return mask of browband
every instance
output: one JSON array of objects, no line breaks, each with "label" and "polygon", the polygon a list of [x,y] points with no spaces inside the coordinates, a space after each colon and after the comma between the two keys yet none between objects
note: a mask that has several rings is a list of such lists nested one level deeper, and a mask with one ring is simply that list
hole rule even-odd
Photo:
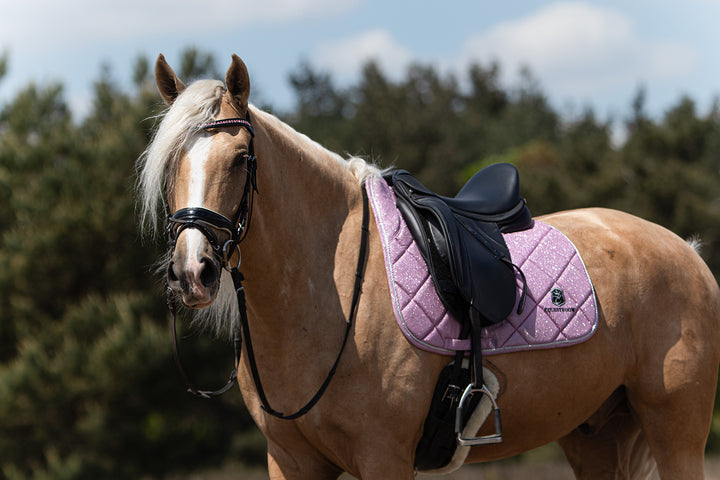
[{"label": "browband", "polygon": [[229,119],[217,120],[205,123],[199,124],[197,129],[204,130],[214,128],[225,127],[238,126],[246,128],[251,134],[254,138],[255,134],[254,129],[252,125],[249,120],[241,118],[231,118]]}]

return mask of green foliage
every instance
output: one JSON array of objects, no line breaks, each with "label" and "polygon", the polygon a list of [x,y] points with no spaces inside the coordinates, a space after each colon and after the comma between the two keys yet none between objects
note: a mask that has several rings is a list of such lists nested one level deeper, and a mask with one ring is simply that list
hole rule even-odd
[{"label": "green foliage", "polygon": [[207,52],[203,52],[194,47],[185,49],[181,58],[180,67],[178,74],[183,81],[188,82],[202,78],[206,78],[225,79],[220,74],[215,65],[215,60],[212,54]]},{"label": "green foliage", "polygon": [[297,110],[288,116],[288,122],[333,150],[367,156],[380,164],[409,170],[432,189],[449,194],[460,186],[457,174],[464,166],[492,155],[503,154],[506,150],[534,139],[555,140],[559,119],[528,73],[523,82],[515,91],[504,91],[499,84],[499,69],[496,64],[487,69],[473,65],[468,72],[469,91],[463,91],[458,80],[452,75],[442,76],[432,67],[416,65],[409,68],[406,79],[396,83],[390,82],[375,63],[365,65],[359,85],[344,91],[335,88],[328,74],[316,73],[308,64],[302,64],[290,78],[300,103]]},{"label": "green foliage", "polygon": [[226,425],[218,414],[222,409],[212,412],[194,402],[177,401],[178,395],[183,395],[169,361],[168,332],[154,321],[160,314],[152,299],[141,293],[111,295],[106,298],[90,296],[74,307],[69,307],[60,322],[50,324],[36,336],[26,338],[19,344],[17,357],[0,369],[0,415],[3,419],[3,433],[0,437],[0,449],[3,453],[0,468],[10,478],[130,478],[146,474],[164,474],[173,464],[177,467],[200,464],[221,458],[231,437],[230,425],[240,428],[243,423],[235,420]]},{"label": "green foliage", "polygon": [[[187,395],[173,365],[162,286],[150,271],[160,252],[160,245],[140,244],[133,195],[134,162],[149,140],[153,114],[162,108],[147,73],[137,62],[136,91],[131,95],[123,94],[114,84],[107,68],[95,86],[93,109],[80,123],[74,122],[59,85],[30,85],[0,110],[0,305],[0,453],[0,478],[19,479],[68,478],[134,478],[205,465],[228,455],[251,422],[236,393],[222,403],[203,403]],[[199,339],[186,347],[187,362],[204,364],[196,375],[221,385],[232,361],[232,347]]]},{"label": "green foliage", "polygon": [[7,52],[3,52],[0,56],[0,80],[1,82],[3,78],[7,72],[8,56],[9,56]]},{"label": "green foliage", "polygon": [[[255,464],[265,461],[265,444],[235,392],[221,401],[209,402],[187,396],[172,361],[161,283],[150,272],[164,245],[139,243],[133,196],[134,162],[149,140],[156,116],[165,108],[155,91],[148,57],[139,57],[133,66],[133,92],[121,92],[106,67],[94,87],[92,110],[81,122],[72,117],[60,85],[29,85],[0,110],[0,306],[0,479],[152,478],[227,460]],[[499,65],[472,65],[462,80],[424,65],[413,65],[399,82],[390,80],[375,63],[367,63],[357,84],[343,89],[336,87],[331,76],[304,63],[289,77],[298,103],[284,118],[305,134],[336,151],[365,155],[382,165],[409,169],[430,187],[451,195],[479,168],[498,161],[517,164],[522,176],[523,192],[535,214],[586,206],[605,206],[626,210],[662,224],[684,236],[700,235],[705,244],[704,255],[714,271],[720,273],[720,106],[702,115],[692,100],[683,97],[659,119],[648,118],[644,108],[645,90],[639,90],[629,109],[625,140],[619,145],[612,140],[616,125],[599,120],[590,108],[575,118],[564,118],[551,105],[528,71],[512,89],[500,84]],[[221,385],[232,357],[231,346],[196,335],[182,350],[187,365],[194,366],[193,377]],[[219,77],[213,56],[190,48],[183,56],[179,72],[186,81],[203,76]],[[710,448],[719,448],[720,429],[714,424]],[[0,82],[7,66],[6,54],[0,56]]]}]

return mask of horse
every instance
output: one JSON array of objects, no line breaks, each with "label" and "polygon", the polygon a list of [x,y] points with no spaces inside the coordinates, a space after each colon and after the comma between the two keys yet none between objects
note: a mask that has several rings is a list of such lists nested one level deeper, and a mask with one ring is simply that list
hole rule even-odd
[{"label": "horse", "polygon": [[[158,229],[165,204],[173,240],[164,264],[168,285],[187,307],[203,312],[199,321],[223,334],[232,331],[241,310],[245,310],[254,341],[255,366],[243,352],[237,366],[237,380],[247,409],[266,438],[269,476],[273,479],[335,479],[344,471],[360,479],[413,479],[415,447],[420,439],[436,380],[450,358],[412,347],[395,323],[378,231],[372,227],[364,235],[363,181],[381,171],[364,159],[340,157],[249,102],[250,82],[246,65],[234,54],[224,80],[199,80],[186,87],[160,54],[154,67],[157,87],[168,108],[138,164],[138,192],[143,226]],[[554,213],[539,218],[565,234],[580,251],[596,291],[600,323],[591,339],[571,347],[503,354],[484,359],[484,364],[499,380],[498,404],[503,413],[504,442],[470,448],[467,463],[504,459],[557,440],[577,478],[646,478],[656,469],[662,479],[703,479],[704,450],[710,428],[720,357],[720,290],[711,272],[692,246],[663,227],[619,211],[591,208]],[[240,265],[246,305],[239,306],[230,267]],[[287,420],[276,414],[301,409],[316,392],[322,395],[303,414]],[[358,259],[365,267],[359,295],[355,293]],[[262,377],[262,396],[252,375]],[[479,433],[493,432],[489,421]],[[269,414],[268,402],[278,409]]]}]

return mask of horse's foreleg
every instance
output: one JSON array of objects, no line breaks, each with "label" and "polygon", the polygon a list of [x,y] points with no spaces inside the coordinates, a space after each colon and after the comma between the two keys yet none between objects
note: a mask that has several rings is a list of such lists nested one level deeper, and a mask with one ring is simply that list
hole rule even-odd
[{"label": "horse's foreleg", "polygon": [[[291,452],[286,451],[269,442],[268,447],[268,467],[270,480],[335,480],[341,475],[342,470],[317,453],[300,449],[296,449]],[[376,452],[361,456],[363,460],[353,468],[358,471],[353,473],[360,480],[412,480],[414,476],[414,470],[411,460],[397,452],[394,456],[392,447],[378,449],[384,454],[379,457]]]},{"label": "horse's foreleg", "polygon": [[270,480],[336,480],[342,472],[335,466],[331,464],[321,457],[314,455],[291,455],[285,452],[268,442],[268,468]]},{"label": "horse's foreleg", "polygon": [[369,456],[359,467],[359,472],[356,476],[361,480],[412,480],[416,477],[412,461],[409,461],[406,455],[399,456],[389,455],[385,454],[381,459],[376,456],[374,460]]}]

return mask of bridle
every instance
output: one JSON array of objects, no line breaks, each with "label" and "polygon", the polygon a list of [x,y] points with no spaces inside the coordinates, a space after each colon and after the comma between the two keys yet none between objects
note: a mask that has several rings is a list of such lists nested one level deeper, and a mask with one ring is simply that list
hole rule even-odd
[{"label": "bridle", "polygon": [[[245,118],[234,118],[207,122],[197,126],[198,131],[227,127],[244,127],[251,135],[246,162],[247,176],[241,200],[232,220],[217,212],[203,207],[194,207],[182,208],[172,214],[166,197],[165,205],[168,240],[170,251],[174,250],[180,233],[185,229],[192,228],[199,230],[207,239],[219,264],[226,268],[234,251],[239,255],[235,270],[240,266],[241,260],[239,245],[247,233],[252,215],[252,208],[254,201],[254,194],[258,193],[256,176],[257,160],[254,151],[254,142],[255,132],[248,113]],[[171,330],[174,358],[179,371],[187,386],[188,392],[203,398],[212,398],[224,394],[236,383],[237,371],[242,345],[242,333],[237,324],[233,325],[233,340],[235,352],[235,366],[224,386],[216,390],[198,390],[183,367],[180,358],[176,327],[176,305],[172,289],[167,286],[167,304],[170,311]],[[217,231],[227,234],[228,240],[221,244]],[[236,284],[236,289],[242,287]]]},{"label": "bridle", "polygon": [[[232,220],[217,212],[203,207],[194,207],[182,208],[171,214],[168,203],[166,202],[167,225],[170,247],[174,249],[180,233],[187,228],[194,228],[199,230],[207,239],[221,265],[226,265],[234,251],[239,253],[239,245],[247,233],[252,214],[252,209],[254,194],[258,192],[256,175],[257,161],[254,151],[254,139],[255,133],[248,114],[245,119],[241,118],[226,119],[204,123],[198,126],[198,130],[237,126],[245,128],[251,135],[246,162],[247,175],[242,198]],[[217,231],[226,233],[229,238],[221,246]]]},{"label": "bridle", "polygon": [[[244,289],[242,285],[243,275],[239,270],[241,258],[239,245],[248,233],[254,200],[254,194],[258,193],[256,176],[257,164],[253,144],[255,133],[248,113],[246,118],[234,118],[209,122],[198,126],[199,130],[238,126],[247,129],[251,135],[247,158],[247,175],[242,199],[232,220],[217,212],[201,207],[182,208],[171,214],[169,206],[166,200],[167,227],[170,246],[174,250],[179,234],[187,228],[194,228],[200,231],[208,240],[220,265],[229,270],[237,295],[239,322],[233,322],[233,341],[235,353],[235,367],[232,371],[226,384],[218,390],[200,390],[196,388],[185,371],[180,360],[176,329],[176,309],[174,295],[169,286],[167,290],[167,302],[171,315],[171,328],[175,361],[190,393],[203,398],[214,398],[228,391],[237,381],[237,371],[241,356],[243,339],[246,347],[249,366],[255,387],[264,411],[275,417],[288,420],[295,419],[307,413],[322,397],[334,375],[347,342],[357,310],[362,285],[367,254],[369,230],[369,210],[366,190],[362,187],[363,209],[360,245],[351,305],[342,345],[336,359],[323,383],[313,397],[295,413],[287,415],[272,408],[268,401],[263,388],[254,354],[249,327]],[[228,264],[234,251],[238,252],[238,263],[231,268]],[[221,245],[217,231],[227,233],[230,238]]]}]

